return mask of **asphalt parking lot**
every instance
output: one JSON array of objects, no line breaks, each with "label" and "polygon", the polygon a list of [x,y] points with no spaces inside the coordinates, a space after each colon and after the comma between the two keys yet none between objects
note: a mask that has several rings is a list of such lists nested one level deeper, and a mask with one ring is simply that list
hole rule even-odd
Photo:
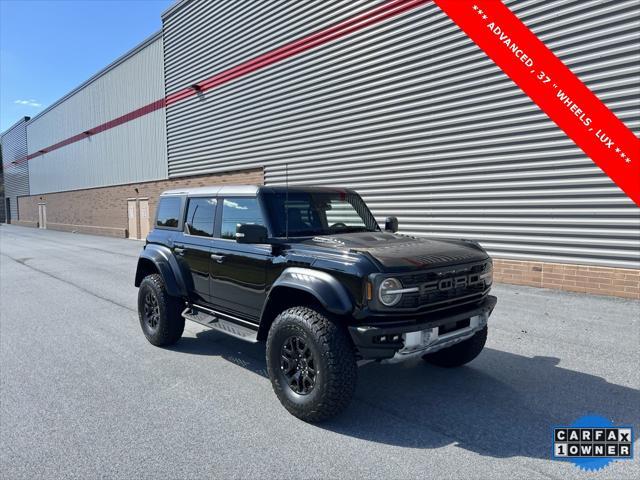
[{"label": "asphalt parking lot", "polygon": [[168,350],[148,344],[138,326],[133,279],[140,242],[3,225],[0,230],[0,469],[3,478],[338,478],[640,478],[637,443],[636,460],[614,463],[596,475],[583,472],[570,463],[551,460],[551,427],[595,413],[640,430],[640,302],[505,285],[493,288],[500,302],[491,319],[488,346],[476,361],[459,370],[443,370],[419,362],[400,365],[369,364],[360,368],[356,398],[345,414],[327,423],[311,426],[292,417],[281,407],[266,376],[263,345],[252,345],[188,323],[183,340]]}]

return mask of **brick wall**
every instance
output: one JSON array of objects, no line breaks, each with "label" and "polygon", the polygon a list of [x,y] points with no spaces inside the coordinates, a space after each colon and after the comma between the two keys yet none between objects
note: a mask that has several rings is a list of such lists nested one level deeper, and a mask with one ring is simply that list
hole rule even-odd
[{"label": "brick wall", "polygon": [[194,187],[221,184],[264,184],[262,168],[221,174],[196,176],[176,179],[131,184],[20,197],[18,198],[19,216],[18,224],[35,227],[38,223],[38,203],[46,203],[47,225],[49,229],[123,237],[127,236],[128,223],[127,200],[131,198],[149,198],[150,219],[154,219],[159,194],[165,190],[183,187]]},{"label": "brick wall", "polygon": [[563,290],[584,293],[613,296],[635,299],[640,299],[640,270],[606,267],[564,264],[541,262],[494,259],[494,279],[498,282]]},{"label": "brick wall", "polygon": [[[127,198],[149,198],[150,219],[155,218],[155,211],[159,194],[166,189],[223,184],[263,184],[263,170],[257,169],[220,174],[189,177],[176,179],[65,192],[19,197],[19,224],[36,227],[38,222],[38,203],[43,202],[47,204],[47,227],[53,229],[123,237],[127,236],[128,221],[127,216]],[[640,299],[640,270],[500,259],[494,259],[494,278],[498,282],[565,290],[584,293]]]}]

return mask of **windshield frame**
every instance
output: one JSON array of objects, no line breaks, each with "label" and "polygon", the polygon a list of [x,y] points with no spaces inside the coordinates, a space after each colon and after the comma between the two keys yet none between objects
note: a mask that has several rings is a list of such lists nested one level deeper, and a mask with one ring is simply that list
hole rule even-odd
[{"label": "windshield frame", "polygon": [[344,195],[344,199],[353,206],[349,197],[362,205],[359,206],[361,213],[354,207],[355,212],[359,215],[364,224],[361,228],[354,226],[332,230],[316,229],[302,231],[289,229],[288,237],[284,231],[278,231],[283,222],[273,218],[276,213],[273,209],[275,202],[271,197],[286,195],[286,188],[270,190],[262,190],[257,193],[265,216],[265,220],[271,237],[279,239],[292,238],[307,238],[317,236],[333,235],[360,232],[382,232],[381,228],[366,203],[358,193],[352,190],[345,189],[341,190],[303,189],[296,187],[290,189],[289,195],[293,196],[302,194],[307,195],[326,195],[338,198],[340,196]]}]

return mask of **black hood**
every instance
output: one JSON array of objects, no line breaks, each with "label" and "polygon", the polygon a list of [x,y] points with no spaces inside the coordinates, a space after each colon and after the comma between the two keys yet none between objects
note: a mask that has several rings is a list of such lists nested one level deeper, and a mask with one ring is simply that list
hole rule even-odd
[{"label": "black hood", "polygon": [[385,269],[419,269],[486,260],[488,256],[484,250],[477,244],[469,241],[449,239],[431,239],[414,237],[384,232],[360,232],[316,237],[303,241],[303,245],[311,247],[332,248],[337,250],[368,254]]}]

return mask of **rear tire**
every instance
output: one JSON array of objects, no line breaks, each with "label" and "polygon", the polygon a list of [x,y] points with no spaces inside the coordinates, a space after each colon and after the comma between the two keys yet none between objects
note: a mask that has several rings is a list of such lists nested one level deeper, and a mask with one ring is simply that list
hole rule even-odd
[{"label": "rear tire", "polygon": [[309,307],[293,307],[283,311],[273,322],[267,340],[266,356],[268,372],[274,390],[283,406],[293,415],[307,422],[319,422],[337,415],[349,405],[354,394],[357,378],[357,366],[353,347],[346,331],[323,314]]},{"label": "rear tire", "polygon": [[424,355],[423,360],[434,365],[447,368],[453,368],[461,366],[475,359],[481,352],[485,345],[487,337],[487,325],[479,331],[470,338],[452,346],[433,353]]},{"label": "rear tire", "polygon": [[162,277],[158,274],[153,274],[145,277],[140,284],[138,295],[138,309],[140,325],[145,336],[150,343],[156,346],[167,346],[176,343],[180,338],[184,330],[185,321],[181,314],[182,303],[178,298],[170,296],[167,292]]}]

